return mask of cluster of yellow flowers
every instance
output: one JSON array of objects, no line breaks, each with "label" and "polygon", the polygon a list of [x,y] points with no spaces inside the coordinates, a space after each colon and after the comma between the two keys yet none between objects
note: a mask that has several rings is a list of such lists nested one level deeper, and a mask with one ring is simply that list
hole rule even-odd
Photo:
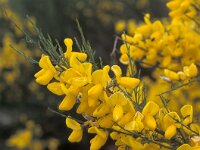
[{"label": "cluster of yellow flowers", "polygon": [[[63,53],[64,57],[62,65],[52,63],[51,57],[47,55],[43,55],[40,60],[39,63],[41,70],[35,74],[36,82],[42,85],[47,85],[48,90],[59,96],[65,95],[59,106],[59,110],[64,111],[68,111],[75,107],[77,113],[83,116],[84,120],[77,120],[71,116],[67,116],[66,121],[66,126],[73,130],[68,139],[71,142],[80,142],[83,135],[83,129],[86,128],[88,132],[96,135],[90,142],[90,149],[95,150],[100,149],[106,142],[109,136],[116,141],[115,145],[120,149],[132,148],[143,149],[177,148],[182,150],[186,147],[194,146],[196,148],[200,148],[198,145],[200,128],[198,124],[193,123],[193,107],[190,105],[184,105],[180,111],[180,115],[176,112],[172,111],[167,107],[161,107],[153,101],[149,100],[147,101],[144,92],[142,84],[139,79],[135,78],[132,76],[123,76],[121,68],[117,65],[109,66],[107,65],[102,68],[95,70],[92,63],[87,61],[87,54],[82,52],[73,52],[72,49],[73,42],[70,38],[66,38],[64,42],[67,48],[65,53]],[[109,75],[113,72],[113,76]]]},{"label": "cluster of yellow flowers", "polygon": [[184,66],[183,71],[180,71],[176,73],[176,72],[166,69],[164,71],[165,76],[169,79],[167,80],[186,80],[186,78],[190,79],[197,76],[198,72],[198,70],[195,64],[193,63],[189,66]]},{"label": "cluster of yellow flowers", "polygon": [[9,138],[6,142],[7,146],[9,147],[13,147],[18,149],[19,150],[25,150],[23,149],[32,150],[43,150],[47,148],[50,150],[57,150],[58,146],[59,146],[59,142],[57,139],[53,138],[48,139],[44,140],[40,137],[42,137],[42,132],[41,127],[37,124],[30,120],[28,120],[25,125],[25,129],[17,130],[17,132]]},{"label": "cluster of yellow flowers", "polygon": [[[171,101],[169,103],[177,112],[183,104],[192,104],[198,108],[199,106],[199,93],[198,91],[199,87],[198,83],[191,87],[184,87],[181,85],[188,85],[199,80],[198,74],[199,76],[200,55],[199,51],[200,47],[199,41],[200,37],[199,30],[200,28],[199,19],[200,2],[197,0],[168,0],[170,1],[166,4],[169,9],[169,14],[170,18],[166,18],[162,20],[150,21],[150,14],[145,15],[143,24],[136,24],[132,25],[132,29],[134,29],[134,31],[129,32],[128,28],[130,28],[127,23],[127,34],[122,34],[121,38],[124,42],[120,48],[121,55],[120,62],[126,65],[130,66],[132,61],[138,62],[143,67],[152,69],[151,75],[154,79],[153,82],[147,79],[147,85],[149,89],[147,93],[148,97],[158,95],[164,91],[171,89],[169,88],[176,89],[175,87],[183,87],[182,89],[168,93],[168,92],[165,93]],[[198,109],[195,109],[195,115],[198,117],[199,113]],[[158,96],[154,101],[160,101]],[[169,82],[167,83],[161,82],[163,81],[161,80]]]},{"label": "cluster of yellow flowers", "polygon": [[171,70],[176,71],[182,70],[183,67],[191,65],[193,62],[196,66],[199,62],[200,58],[198,51],[200,45],[198,41],[200,37],[198,33],[194,31],[198,26],[192,21],[184,22],[181,20],[176,19],[171,21],[168,25],[164,25],[158,20],[152,23],[150,20],[150,15],[146,13],[145,18],[145,24],[140,26],[136,28],[134,36],[129,36],[125,34],[122,34],[122,39],[127,42],[120,47],[121,55],[120,61],[124,64],[129,64],[129,57],[133,58],[134,60],[138,61],[145,67],[154,67],[154,66]]},{"label": "cluster of yellow flowers", "polygon": [[[171,10],[169,14],[172,19],[168,21],[163,21],[157,20],[153,22],[150,21],[150,15],[146,14],[144,18],[145,24],[140,25],[135,28],[134,35],[130,36],[123,34],[122,39],[128,43],[128,47],[125,44],[121,46],[120,50],[122,54],[120,61],[126,65],[128,62],[128,55],[132,58],[134,58],[134,60],[141,61],[145,67],[151,67],[156,65],[162,68],[166,68],[175,71],[181,70],[183,66],[188,66],[192,63],[198,65],[200,58],[198,51],[199,47],[199,25],[198,23],[199,19],[198,12],[199,2],[194,0],[183,0],[185,1],[177,0],[172,0],[167,3],[167,5]],[[127,48],[130,51],[129,54]]]}]

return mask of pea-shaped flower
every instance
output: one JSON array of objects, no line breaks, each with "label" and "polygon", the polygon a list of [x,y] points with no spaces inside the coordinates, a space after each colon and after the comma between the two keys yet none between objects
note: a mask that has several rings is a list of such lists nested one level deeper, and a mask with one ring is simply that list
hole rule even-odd
[{"label": "pea-shaped flower", "polygon": [[195,64],[193,63],[189,66],[185,66],[183,69],[183,70],[186,75],[187,76],[192,78],[193,77],[197,76],[198,72],[198,70]]},{"label": "pea-shaped flower", "polygon": [[167,114],[164,116],[163,122],[165,127],[165,138],[170,139],[176,134],[176,129],[179,128],[180,128],[180,124],[177,122],[180,121],[180,118],[176,112],[171,112]]},{"label": "pea-shaped flower", "polygon": [[154,117],[158,112],[159,111],[159,107],[155,102],[151,101],[149,101],[145,106],[143,109],[142,113],[144,116],[143,121],[144,127],[151,130],[155,130],[156,126],[156,121]]},{"label": "pea-shaped flower", "polygon": [[185,105],[180,109],[182,110],[180,110],[182,115],[184,119],[183,122],[184,125],[189,125],[187,124],[192,123],[193,117],[193,107],[190,105]]},{"label": "pea-shaped flower", "polygon": [[91,143],[90,150],[97,150],[101,148],[106,142],[108,137],[108,132],[98,128],[94,126],[95,127],[91,127],[88,129],[88,133],[94,133],[97,135],[92,139],[90,141],[90,145]]},{"label": "pea-shaped flower", "polygon": [[73,130],[69,137],[68,138],[69,141],[72,142],[80,142],[82,138],[83,133],[81,125],[76,121],[68,117],[66,120],[66,123],[67,127]]},{"label": "pea-shaped flower", "polygon": [[52,64],[50,60],[49,56],[43,55],[40,60],[39,63],[39,65],[42,69],[34,75],[36,78],[36,82],[42,85],[47,85],[53,78],[56,73],[56,69],[55,68]]},{"label": "pea-shaped flower", "polygon": [[179,80],[179,76],[176,72],[166,69],[164,71],[164,75],[168,78],[172,80]]},{"label": "pea-shaped flower", "polygon": [[110,69],[110,68],[108,65],[106,66],[102,69],[97,70],[93,72],[91,77],[92,79],[92,83],[95,85],[91,87],[88,92],[88,102],[89,106],[95,106],[97,104],[99,96],[102,94],[103,90],[104,87],[105,89],[107,85],[109,80],[110,80],[110,78],[108,74],[108,73]]},{"label": "pea-shaped flower", "polygon": [[123,116],[124,112],[123,106],[124,106],[126,105],[128,100],[127,99],[122,92],[117,92],[113,94],[109,97],[108,102],[112,107],[113,105],[113,117],[114,121],[117,121]]},{"label": "pea-shaped flower", "polygon": [[68,92],[62,101],[59,106],[59,110],[68,111],[72,109],[76,102],[76,94],[72,93],[73,92]]},{"label": "pea-shaped flower", "polygon": [[65,54],[64,52],[65,58],[69,59],[71,57],[72,51],[73,42],[72,39],[69,38],[65,38],[64,41],[64,43],[67,48]]},{"label": "pea-shaped flower", "polygon": [[133,120],[125,125],[125,129],[131,131],[138,131],[138,132],[142,131],[143,128],[144,130],[144,125],[142,121],[143,117],[144,118],[143,114],[141,114],[138,110],[133,118]]},{"label": "pea-shaped flower", "polygon": [[140,82],[140,80],[136,78],[128,77],[121,77],[122,73],[122,72],[121,68],[117,65],[113,65],[111,68],[111,69],[114,73],[116,78],[117,83],[121,86],[125,88],[132,89],[134,89]]},{"label": "pea-shaped flower", "polygon": [[64,86],[63,83],[59,82],[51,82],[53,83],[49,83],[47,86],[48,90],[55,94],[59,96],[63,95],[64,93],[62,89],[62,86]]}]

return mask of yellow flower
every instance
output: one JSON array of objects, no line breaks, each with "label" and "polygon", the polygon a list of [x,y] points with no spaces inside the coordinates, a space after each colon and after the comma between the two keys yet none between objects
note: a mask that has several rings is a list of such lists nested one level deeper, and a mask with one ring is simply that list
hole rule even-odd
[{"label": "yellow flower", "polygon": [[80,64],[81,64],[81,62],[85,61],[87,57],[87,54],[79,52],[72,52],[72,49],[73,43],[72,39],[68,38],[66,38],[65,37],[64,42],[67,48],[66,52],[64,54],[66,59],[70,62],[70,66],[73,68],[76,68],[76,70],[82,70],[82,65],[81,67],[80,65],[81,68],[78,68]]},{"label": "yellow flower", "polygon": [[70,56],[71,58],[72,50],[73,43],[72,39],[68,38],[65,38],[64,41],[64,43],[67,48],[66,52],[65,53],[65,59],[66,57],[69,61]]},{"label": "yellow flower", "polygon": [[155,130],[156,126],[156,119],[155,121],[154,116],[158,113],[159,109],[159,107],[155,102],[151,101],[149,101],[145,106],[143,109],[142,113],[144,116],[143,121],[145,129],[146,128],[151,130]]},{"label": "yellow flower", "polygon": [[84,73],[85,72],[84,67],[82,63],[83,62],[86,60],[87,56],[85,53],[83,53],[73,52],[73,53],[70,58],[70,67],[71,67],[76,70],[80,72],[80,73]]},{"label": "yellow flower", "polygon": [[66,120],[66,123],[67,127],[73,130],[69,137],[68,138],[69,141],[72,142],[80,142],[82,138],[83,133],[81,125],[76,121],[68,117]]},{"label": "yellow flower", "polygon": [[122,126],[126,124],[131,121],[134,116],[133,112],[128,112],[125,114],[124,115],[118,122],[119,125]]},{"label": "yellow flower", "polygon": [[192,123],[193,117],[193,107],[190,105],[185,105],[180,109],[182,110],[180,110],[182,115],[184,119],[182,123],[185,125],[189,125],[187,124]]},{"label": "yellow flower", "polygon": [[110,111],[110,106],[108,105],[109,104],[104,102],[102,103],[94,110],[93,115],[95,117],[101,117],[109,113]]},{"label": "yellow flower", "polygon": [[120,58],[120,62],[123,64],[128,65],[129,63],[129,58],[127,54],[122,54]]},{"label": "yellow flower", "polygon": [[106,87],[110,79],[109,75],[108,74],[108,73],[110,69],[110,67],[108,66],[106,66],[102,69],[97,70],[92,73],[92,83],[95,84],[95,85],[91,87],[88,91],[88,102],[89,106],[94,106],[98,103],[98,99],[102,93],[103,92],[103,88],[107,88]]},{"label": "yellow flower", "polygon": [[115,31],[119,33],[123,32],[125,29],[126,25],[125,21],[121,20],[115,23]]},{"label": "yellow flower", "polygon": [[130,89],[134,89],[140,82],[140,80],[136,78],[128,77],[121,77],[122,73],[121,68],[117,65],[113,65],[111,68],[111,69],[114,73],[115,74],[117,83],[123,87]]},{"label": "yellow flower", "polygon": [[138,149],[144,149],[145,146],[131,136],[122,136],[121,139],[122,142],[126,145],[133,149],[135,148]]},{"label": "yellow flower", "polygon": [[176,122],[181,120],[180,119],[180,118],[176,112],[171,112],[167,114],[166,114],[163,119],[163,122],[165,130],[165,138],[170,139],[176,134],[176,129],[179,128],[180,128],[180,124]]},{"label": "yellow flower", "polygon": [[116,140],[120,138],[120,134],[116,132],[112,132],[111,131],[110,136],[113,140]]},{"label": "yellow flower", "polygon": [[171,56],[170,55],[165,57],[164,57],[160,65],[162,67],[167,67],[171,62]]},{"label": "yellow flower", "polygon": [[185,80],[186,78],[186,76],[184,72],[180,71],[176,73],[178,74],[180,80]]},{"label": "yellow flower", "polygon": [[185,66],[183,69],[183,70],[186,75],[186,76],[190,77],[194,77],[197,76],[198,72],[198,70],[195,64],[193,62],[189,67]]},{"label": "yellow flower", "polygon": [[100,84],[98,84],[94,86],[89,89],[88,94],[88,102],[89,106],[93,106],[97,104],[98,100],[97,100],[101,94],[103,89],[102,85]]},{"label": "yellow flower", "polygon": [[91,127],[88,129],[88,133],[93,133],[97,134],[94,138],[90,140],[90,145],[91,143],[90,150],[97,150],[101,148],[106,142],[108,137],[108,132],[98,128],[94,126],[95,127]]},{"label": "yellow flower", "polygon": [[179,76],[176,72],[166,69],[164,71],[164,75],[170,79],[173,80],[179,80]]},{"label": "yellow flower", "polygon": [[40,60],[39,63],[39,65],[42,69],[34,75],[36,78],[36,82],[42,85],[47,85],[53,78],[56,73],[56,71],[49,58],[49,56],[47,56],[43,55]]},{"label": "yellow flower", "polygon": [[176,0],[172,0],[174,1],[169,1],[166,5],[168,8],[173,9],[173,10],[178,8],[181,2],[182,1]]},{"label": "yellow flower", "polygon": [[76,102],[76,95],[73,93],[72,92],[68,92],[62,101],[59,106],[59,110],[65,110],[66,111],[71,110]]},{"label": "yellow flower", "polygon": [[14,135],[10,137],[7,141],[7,145],[12,147],[16,147],[20,149],[24,149],[28,147],[31,143],[32,136],[32,132],[30,130],[24,129],[26,130],[21,130],[19,131]]},{"label": "yellow flower", "polygon": [[85,62],[87,58],[87,54],[79,52],[72,52],[73,41],[69,38],[66,38],[64,41],[65,44],[67,48],[66,52],[64,53],[65,55],[65,59],[66,57],[69,62],[70,68],[66,70],[62,79],[67,81],[67,83],[71,84],[71,88],[74,88],[74,90],[87,84],[87,83],[91,82],[91,81],[92,63]]},{"label": "yellow flower", "polygon": [[123,116],[124,112],[123,108],[119,105],[116,105],[113,110],[113,117],[114,121],[117,121],[118,120]]},{"label": "yellow flower", "polygon": [[59,82],[51,82],[53,83],[49,83],[47,86],[48,90],[55,94],[59,96],[63,95],[64,93],[62,89],[62,87],[63,83]]},{"label": "yellow flower", "polygon": [[[61,79],[65,82],[70,85],[69,89],[73,90],[77,90],[78,88],[82,87],[91,82],[91,76],[92,68],[92,64],[90,63],[82,63],[82,65],[79,61],[80,64],[75,65],[76,67],[74,68],[70,68],[63,72],[62,75]],[[78,65],[81,70],[77,69]],[[72,58],[73,60],[73,55]],[[76,59],[75,57],[74,59]]]},{"label": "yellow flower", "polygon": [[134,37],[124,34],[121,35],[121,36],[124,41],[130,43],[132,43],[134,39],[132,38]]},{"label": "yellow flower", "polygon": [[108,114],[110,115],[105,115],[105,116],[100,118],[99,120],[98,118],[98,122],[99,126],[103,127],[104,128],[111,128],[113,126],[114,122],[113,123],[113,118],[112,114]]},{"label": "yellow flower", "polygon": [[125,129],[131,131],[140,131],[138,132],[142,131],[143,128],[144,130],[144,123],[143,125],[142,120],[144,117],[143,113],[142,115],[138,110],[133,118],[133,120],[125,125]]},{"label": "yellow flower", "polygon": [[127,99],[124,95],[124,94],[120,92],[117,92],[113,94],[109,97],[108,102],[113,108],[114,106],[113,111],[113,117],[114,121],[116,121],[120,119],[123,115],[124,112],[123,107],[124,106],[126,105],[128,100]]},{"label": "yellow flower", "polygon": [[101,69],[97,70],[92,73],[92,83],[97,84],[99,84],[102,85],[105,89],[106,87],[107,86],[110,79],[109,74],[108,74],[110,69],[111,68],[107,65],[102,68],[104,69]]}]

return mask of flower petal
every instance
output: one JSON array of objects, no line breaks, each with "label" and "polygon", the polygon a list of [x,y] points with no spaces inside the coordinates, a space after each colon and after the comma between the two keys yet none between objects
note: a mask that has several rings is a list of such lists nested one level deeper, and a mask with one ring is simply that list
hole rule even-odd
[{"label": "flower petal", "polygon": [[122,75],[122,71],[120,67],[117,65],[113,65],[111,68],[111,69],[115,75],[116,77],[120,77]]},{"label": "flower petal", "polygon": [[105,131],[96,127],[97,126],[92,126],[94,127],[91,127],[88,129],[88,133],[94,133],[102,137],[103,138],[107,138],[108,133]]},{"label": "flower petal", "polygon": [[164,75],[170,79],[173,80],[179,80],[179,76],[176,72],[166,69],[164,71]]},{"label": "flower petal", "polygon": [[53,83],[49,83],[47,87],[49,91],[50,91],[55,94],[60,96],[64,94],[63,89],[62,91],[61,85],[64,83],[56,82],[51,82]]},{"label": "flower petal", "polygon": [[78,130],[73,130],[69,137],[68,138],[69,141],[73,143],[74,142],[80,142],[82,138],[83,134],[83,133],[82,129]]},{"label": "flower petal", "polygon": [[195,64],[193,62],[189,67],[187,66],[184,67],[183,70],[186,75],[186,76],[190,77],[194,77],[198,74],[198,70]]},{"label": "flower petal", "polygon": [[143,120],[144,125],[147,129],[154,130],[155,130],[156,126],[156,121],[153,116],[149,115],[146,115]]},{"label": "flower petal", "polygon": [[38,74],[36,74],[37,78],[36,77],[36,82],[42,85],[47,85],[53,78],[55,74],[56,73],[51,70],[45,70],[47,71],[43,71],[39,72],[39,76]]},{"label": "flower petal", "polygon": [[93,106],[96,102],[100,95],[101,95],[103,88],[100,84],[98,84],[94,86],[89,89],[88,94],[88,102],[89,106]]},{"label": "flower petal", "polygon": [[167,114],[166,114],[163,119],[163,123],[166,130],[170,125],[173,125],[177,123],[177,121],[180,121],[180,118],[176,112],[171,112]]},{"label": "flower petal", "polygon": [[153,101],[149,101],[145,106],[143,109],[142,114],[146,115],[144,116],[149,115],[154,116],[159,110],[159,106],[154,102]]},{"label": "flower petal", "polygon": [[67,117],[66,120],[66,126],[71,129],[74,130],[80,130],[81,128],[81,126],[78,122],[71,118]]},{"label": "flower petal", "polygon": [[119,77],[121,78],[117,79],[117,83],[122,86],[126,88],[133,89],[140,83],[140,80],[136,78],[126,77]]},{"label": "flower petal", "polygon": [[65,57],[68,59],[71,57],[72,51],[73,42],[72,39],[68,38],[65,38],[64,40],[65,46],[66,44],[67,49],[65,53]]},{"label": "flower petal", "polygon": [[120,119],[123,115],[124,111],[121,105],[116,105],[113,110],[113,117],[114,121],[116,121]]},{"label": "flower petal", "polygon": [[172,125],[168,127],[165,132],[165,138],[170,139],[176,134],[176,126],[174,125]]},{"label": "flower petal", "polygon": [[49,56],[43,55],[40,60],[39,62],[39,66],[42,68],[47,70],[50,69],[54,71],[56,71],[50,60]]},{"label": "flower petal", "polygon": [[65,97],[62,101],[59,106],[59,110],[65,110],[66,111],[71,110],[76,102],[76,97],[74,95],[70,94],[69,94],[66,96]]},{"label": "flower petal", "polygon": [[187,125],[192,122],[193,116],[193,107],[190,105],[185,105],[180,109],[182,110],[180,110],[183,117],[184,118],[183,122],[186,126]]},{"label": "flower petal", "polygon": [[90,141],[91,146],[90,144],[90,150],[98,150],[99,149],[106,143],[107,139],[108,138],[102,138],[101,136],[97,135],[92,139]]},{"label": "flower petal", "polygon": [[103,103],[101,104],[97,107],[93,113],[93,116],[96,117],[101,117],[105,115],[109,112],[110,108],[108,104],[107,103]]},{"label": "flower petal", "polygon": [[122,106],[126,105],[128,100],[127,99],[122,92],[116,92],[110,96],[108,100],[109,103],[113,106],[117,105],[115,104],[124,105]]}]

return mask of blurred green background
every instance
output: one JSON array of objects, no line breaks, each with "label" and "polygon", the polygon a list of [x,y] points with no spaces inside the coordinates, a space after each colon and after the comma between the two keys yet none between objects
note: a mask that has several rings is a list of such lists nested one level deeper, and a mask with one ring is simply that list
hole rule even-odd
[{"label": "blurred green background", "polygon": [[[26,15],[28,15],[35,18],[36,25],[42,30],[44,34],[50,34],[51,37],[58,40],[63,48],[64,49],[63,39],[67,37],[80,37],[75,20],[78,19],[86,37],[90,42],[92,47],[95,51],[97,56],[102,56],[105,65],[111,63],[110,54],[112,50],[115,37],[118,33],[115,30],[115,24],[119,21],[132,19],[138,22],[143,21],[143,15],[147,12],[151,14],[152,18],[159,18],[167,15],[167,11],[165,7],[165,1],[159,0],[75,0],[8,0],[0,0],[1,13],[0,18],[0,103],[0,150],[13,150],[18,148],[9,146],[7,139],[16,133],[20,129],[30,129],[34,135],[33,138],[41,143],[44,149],[52,150],[57,149],[61,150],[66,149],[89,149],[89,140],[91,139],[92,135],[85,134],[81,143],[73,144],[69,143],[67,140],[70,130],[65,127],[65,119],[47,109],[49,107],[57,110],[58,105],[62,99],[53,95],[44,87],[37,85],[34,81],[34,73],[39,70],[36,65],[29,64],[29,62],[24,60],[13,50],[9,46],[9,42],[20,49],[24,49],[28,51],[30,55],[37,59],[40,57],[41,52],[35,47],[27,47],[24,42],[24,35],[19,33],[13,26],[12,20],[19,24],[23,28],[29,27],[29,25],[24,26],[23,24],[26,24]],[[12,13],[19,18],[5,17],[5,11],[8,12],[12,9]],[[114,149],[109,140],[103,149]],[[51,142],[51,138],[58,139],[57,144],[55,141]],[[7,66],[8,62],[16,62],[14,63]],[[40,130],[40,132],[33,131],[35,128]],[[30,148],[24,148],[34,150],[34,146]],[[5,37],[11,37],[11,40]],[[73,111],[68,113],[73,114]],[[7,49],[10,49],[9,53]],[[48,146],[52,144],[54,146]],[[35,34],[30,32],[30,34]]]}]

